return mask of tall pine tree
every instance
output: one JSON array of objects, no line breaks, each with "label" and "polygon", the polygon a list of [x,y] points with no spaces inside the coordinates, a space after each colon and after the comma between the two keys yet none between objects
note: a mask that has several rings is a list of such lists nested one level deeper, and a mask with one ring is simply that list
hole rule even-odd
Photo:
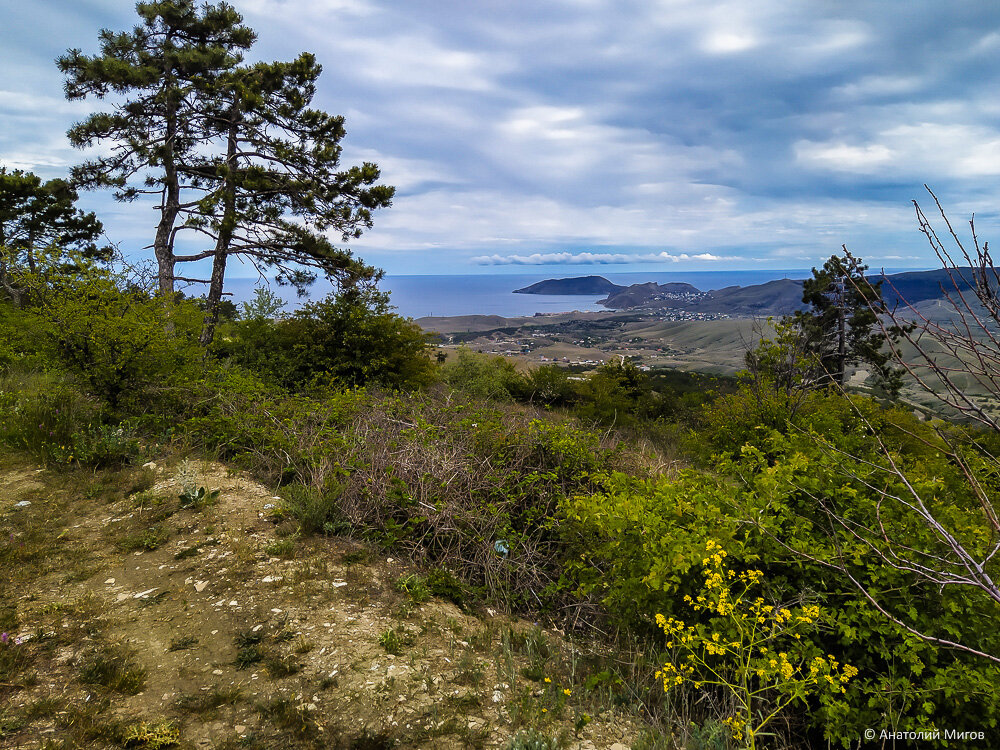
[{"label": "tall pine tree", "polygon": [[889,353],[885,350],[886,336],[893,342],[898,340],[901,330],[889,323],[884,331],[878,319],[887,312],[881,291],[882,281],[871,282],[865,274],[869,267],[861,264],[844,248],[844,256],[831,256],[821,269],[813,268],[813,277],[804,281],[802,300],[809,308],[794,315],[794,320],[804,337],[806,350],[818,364],[821,370],[820,379],[840,387],[845,383],[847,366],[851,364],[866,364],[872,368],[876,386],[891,397],[896,397],[901,383],[901,374],[891,366]]},{"label": "tall pine tree", "polygon": [[344,119],[310,107],[321,70],[313,55],[305,53],[292,62],[263,63],[236,69],[212,81],[205,91],[205,103],[199,123],[205,138],[219,140],[215,155],[192,161],[186,171],[193,184],[206,192],[200,203],[187,210],[186,224],[212,239],[212,249],[176,258],[180,263],[213,258],[204,343],[212,339],[228,260],[232,255],[250,261],[260,273],[274,272],[279,282],[292,284],[301,291],[321,273],[341,288],[377,278],[379,272],[355,259],[348,250],[335,247],[326,235],[333,231],[345,242],[372,226],[372,210],[390,205],[394,188],[376,183],[381,172],[372,162],[340,170],[341,140],[345,136]]},{"label": "tall pine tree", "polygon": [[236,66],[256,39],[253,31],[242,24],[242,17],[227,3],[200,5],[193,0],[163,0],[137,3],[136,10],[142,22],[130,32],[100,31],[100,54],[91,57],[74,48],[56,62],[67,78],[64,91],[69,99],[120,97],[109,112],[96,113],[76,125],[67,133],[73,145],[82,148],[105,142],[111,144],[111,154],[86,162],[73,170],[73,180],[84,188],[113,187],[117,200],[132,201],[145,193],[159,196],[159,217],[152,245],[158,268],[159,291],[165,295],[172,293],[176,280],[174,248],[180,213],[197,201],[197,197],[185,198],[182,166],[200,144],[201,135],[191,126],[200,110],[202,90],[208,80]]}]

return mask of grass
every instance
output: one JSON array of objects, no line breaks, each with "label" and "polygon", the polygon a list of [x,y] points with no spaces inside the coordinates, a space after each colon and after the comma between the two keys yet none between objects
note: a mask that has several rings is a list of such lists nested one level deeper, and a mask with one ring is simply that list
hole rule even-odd
[{"label": "grass", "polygon": [[162,525],[155,525],[138,532],[128,534],[117,541],[114,546],[121,552],[128,553],[139,551],[152,551],[157,549],[170,539],[171,533]]},{"label": "grass", "polygon": [[211,712],[223,706],[236,704],[243,699],[243,692],[241,686],[230,686],[228,687],[215,687],[208,691],[182,696],[175,701],[175,708],[182,713],[193,714],[202,714]]},{"label": "grass", "polygon": [[403,643],[397,632],[391,628],[382,633],[379,637],[378,642],[384,648],[387,653],[394,655],[400,655],[402,652]]},{"label": "grass", "polygon": [[147,670],[137,662],[133,654],[121,645],[106,645],[87,653],[80,666],[79,677],[84,684],[99,685],[111,691],[131,695],[141,692],[145,685]]},{"label": "grass", "polygon": [[172,721],[163,721],[152,723],[141,721],[128,727],[125,732],[123,743],[125,747],[132,747],[147,748],[151,750],[157,750],[178,745],[180,738],[180,730]]},{"label": "grass", "polygon": [[168,652],[171,652],[183,650],[190,648],[198,643],[199,639],[194,636],[183,636],[178,638],[172,639],[167,649]]}]

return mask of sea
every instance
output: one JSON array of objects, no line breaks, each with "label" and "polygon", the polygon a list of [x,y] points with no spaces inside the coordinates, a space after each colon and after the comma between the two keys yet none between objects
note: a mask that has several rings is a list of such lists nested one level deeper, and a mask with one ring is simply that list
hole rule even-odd
[{"label": "sea", "polygon": [[[411,318],[473,315],[496,315],[505,317],[530,316],[535,314],[575,311],[602,311],[608,309],[596,303],[608,295],[549,295],[515,294],[515,290],[546,279],[593,275],[601,275],[619,286],[648,282],[686,282],[705,292],[732,286],[749,286],[777,279],[803,279],[811,276],[811,270],[806,269],[607,273],[582,269],[574,271],[527,274],[425,275],[386,275],[380,283],[380,289],[390,292],[390,300],[398,314]],[[328,284],[317,282],[306,299],[297,298],[293,290],[271,284],[270,288],[287,302],[289,309],[293,309],[309,299],[321,299],[331,290]],[[227,280],[226,287],[237,304],[252,297],[254,288],[268,282],[257,279],[235,278]]]}]

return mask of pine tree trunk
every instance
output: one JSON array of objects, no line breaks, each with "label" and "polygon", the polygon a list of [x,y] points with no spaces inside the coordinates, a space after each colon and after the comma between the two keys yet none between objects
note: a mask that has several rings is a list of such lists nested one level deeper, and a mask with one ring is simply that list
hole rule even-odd
[{"label": "pine tree trunk", "polygon": [[236,160],[238,143],[237,134],[239,119],[238,105],[234,103],[230,110],[227,144],[226,167],[226,174],[223,186],[223,215],[217,238],[207,302],[207,311],[200,339],[202,345],[206,346],[211,343],[218,323],[220,302],[223,293],[225,272],[229,251],[236,220],[235,191],[235,172],[237,168]]},{"label": "pine tree trunk", "polygon": [[844,384],[846,372],[846,319],[845,280],[840,280],[838,287],[838,352],[836,382],[841,388]]}]

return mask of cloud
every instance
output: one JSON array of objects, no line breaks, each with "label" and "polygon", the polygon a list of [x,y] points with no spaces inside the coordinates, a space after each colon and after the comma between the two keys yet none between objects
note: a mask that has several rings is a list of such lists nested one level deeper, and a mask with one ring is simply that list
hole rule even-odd
[{"label": "cloud", "polygon": [[[904,15],[888,3],[783,3],[776,0],[690,0],[443,3],[436,0],[232,0],[260,36],[251,59],[289,59],[303,50],[313,50],[324,67],[314,105],[348,117],[343,163],[377,162],[385,182],[399,187],[392,208],[375,214],[375,227],[351,246],[389,271],[438,272],[467,268],[469,263],[514,266],[539,262],[658,265],[731,262],[817,263],[846,243],[871,262],[928,258],[908,203],[931,183],[955,217],[976,211],[985,238],[998,219],[992,204],[1000,165],[1000,104],[992,94],[1000,83],[1000,69],[991,63],[1000,42],[1000,5],[912,3]],[[0,97],[0,161],[52,177],[95,152],[75,152],[64,140],[67,127],[103,102],[68,103],[52,59],[70,46],[96,52],[98,28],[128,29],[137,22],[131,3],[89,0],[52,15],[41,3],[22,3],[0,12],[0,66],[6,73]],[[86,194],[87,205],[101,214],[110,235],[138,253],[150,242],[150,207],[115,205],[107,191]]]},{"label": "cloud", "polygon": [[744,260],[744,258],[736,256],[724,257],[706,253],[700,253],[692,255],[686,253],[674,254],[664,251],[657,253],[636,254],[616,253],[594,253],[590,252],[572,253],[568,252],[546,253],[536,253],[529,255],[494,255],[472,257],[471,263],[478,265],[609,265],[645,263],[676,263],[682,261],[711,261]]}]

